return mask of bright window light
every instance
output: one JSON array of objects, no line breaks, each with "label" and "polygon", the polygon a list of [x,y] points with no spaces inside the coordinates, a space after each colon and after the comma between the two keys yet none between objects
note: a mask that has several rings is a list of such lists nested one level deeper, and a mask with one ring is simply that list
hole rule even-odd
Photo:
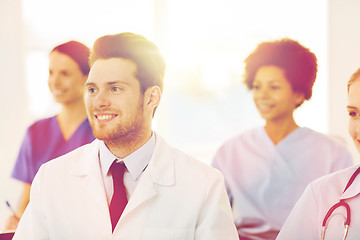
[{"label": "bright window light", "polygon": [[[167,63],[167,68],[163,98],[154,120],[154,129],[162,135],[173,145],[193,155],[207,163],[211,162],[214,153],[222,142],[235,134],[263,123],[252,102],[251,95],[242,83],[243,59],[261,42],[287,37],[297,40],[316,54],[318,58],[319,70],[311,101],[303,105],[296,113],[296,118],[299,124],[323,132],[327,132],[327,88],[326,75],[327,58],[326,54],[327,46],[326,0],[315,1],[311,0],[294,1],[284,0],[180,0],[139,0],[129,1],[107,0],[102,1],[80,0],[23,0],[23,9],[24,19],[27,29],[28,42],[27,73],[29,93],[31,97],[31,109],[34,119],[54,114],[57,110],[47,88],[47,59],[49,51],[56,45],[72,39],[81,41],[91,47],[95,39],[102,35],[128,31],[141,34],[158,44],[164,55]],[[315,111],[318,117],[313,117]]]}]

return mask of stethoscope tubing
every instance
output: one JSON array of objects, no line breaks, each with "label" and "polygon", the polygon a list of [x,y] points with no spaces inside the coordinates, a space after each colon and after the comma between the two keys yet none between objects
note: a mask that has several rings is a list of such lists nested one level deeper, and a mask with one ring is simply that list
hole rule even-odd
[{"label": "stethoscope tubing", "polygon": [[[345,239],[347,235],[348,229],[350,225],[351,219],[351,210],[349,204],[345,202],[345,199],[341,199],[338,203],[334,204],[328,211],[323,219],[322,228],[321,240],[323,240],[325,236],[326,226],[326,224],[327,222],[334,210],[342,206],[345,207],[346,211],[346,219],[344,225],[345,228],[344,235],[343,239]],[[360,172],[360,167],[358,167],[354,173],[353,173],[348,182],[343,192],[344,193],[351,185],[354,181],[357,176]]]}]

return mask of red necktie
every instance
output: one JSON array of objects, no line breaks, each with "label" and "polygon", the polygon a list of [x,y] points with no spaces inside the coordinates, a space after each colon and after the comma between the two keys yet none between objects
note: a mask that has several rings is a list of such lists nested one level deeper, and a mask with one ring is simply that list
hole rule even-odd
[{"label": "red necktie", "polygon": [[110,171],[112,175],[113,180],[114,192],[111,200],[109,210],[110,208],[110,214],[112,226],[112,231],[114,231],[116,225],[127,203],[126,189],[125,188],[123,180],[126,167],[124,163],[123,162],[119,163],[117,163],[115,159],[110,168]]}]

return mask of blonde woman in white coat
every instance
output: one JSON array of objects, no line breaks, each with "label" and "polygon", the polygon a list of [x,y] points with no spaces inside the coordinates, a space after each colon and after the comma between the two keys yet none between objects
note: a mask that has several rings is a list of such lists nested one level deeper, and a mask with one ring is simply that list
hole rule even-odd
[{"label": "blonde woman in white coat", "polygon": [[[360,239],[360,176],[358,176],[360,171],[359,165],[358,165],[334,173],[323,177],[310,183],[292,211],[286,221],[277,238],[279,240],[286,240],[290,239],[294,240],[341,239],[347,239],[351,240]],[[348,129],[351,136],[358,151],[360,152],[360,67],[351,77],[348,83],[348,104],[347,108],[349,115],[349,124]]]}]

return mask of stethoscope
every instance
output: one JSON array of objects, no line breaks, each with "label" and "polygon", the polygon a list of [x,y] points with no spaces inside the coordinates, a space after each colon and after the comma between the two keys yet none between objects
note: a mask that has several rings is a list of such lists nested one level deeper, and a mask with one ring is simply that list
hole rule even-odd
[{"label": "stethoscope", "polygon": [[[321,240],[324,240],[326,229],[327,228],[326,224],[331,215],[335,209],[342,206],[345,207],[346,211],[346,216],[344,226],[345,228],[344,233],[343,240],[345,240],[348,233],[348,229],[351,221],[351,215],[350,206],[345,201],[345,199],[341,199],[340,201],[331,207],[325,216],[323,220],[322,227]],[[360,166],[352,175],[347,184],[343,192],[345,192],[350,186],[353,182],[356,177],[360,172]]]}]

